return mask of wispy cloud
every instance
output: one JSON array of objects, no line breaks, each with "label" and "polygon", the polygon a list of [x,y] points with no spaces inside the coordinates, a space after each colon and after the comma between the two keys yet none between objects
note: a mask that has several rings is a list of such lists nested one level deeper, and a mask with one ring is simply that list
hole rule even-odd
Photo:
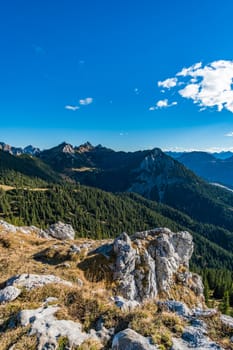
[{"label": "wispy cloud", "polygon": [[88,105],[93,103],[93,98],[91,97],[86,97],[88,98],[81,99],[79,100],[79,104],[85,106],[83,105]]},{"label": "wispy cloud", "polygon": [[230,132],[226,134],[223,136],[229,137],[233,137],[233,132]]},{"label": "wispy cloud", "polygon": [[65,109],[73,111],[75,111],[81,108],[78,106],[71,105],[67,105],[66,104]]},{"label": "wispy cloud", "polygon": [[93,103],[93,98],[91,97],[86,97],[88,98],[80,99],[78,103],[80,105],[67,105],[66,104],[65,109],[73,111],[79,110],[82,107],[80,106],[85,106],[89,105]]},{"label": "wispy cloud", "polygon": [[177,102],[176,101],[169,103],[168,99],[163,99],[165,100],[159,100],[156,104],[155,106],[152,106],[148,109],[151,111],[157,110],[158,109],[171,107],[177,105]]},{"label": "wispy cloud", "polygon": [[[177,73],[175,77],[158,82],[158,86],[164,89],[172,89],[176,88],[176,92],[182,97],[186,99],[191,99],[193,103],[199,106],[201,111],[202,110],[215,107],[219,112],[225,109],[233,113],[233,91],[232,87],[233,79],[233,61],[225,60],[218,60],[206,65],[199,62],[187,68],[186,67]],[[182,85],[182,89],[178,88]]]},{"label": "wispy cloud", "polygon": [[158,84],[159,87],[167,88],[169,89],[176,86],[177,84],[178,79],[176,78],[169,78],[163,81],[159,81]]}]

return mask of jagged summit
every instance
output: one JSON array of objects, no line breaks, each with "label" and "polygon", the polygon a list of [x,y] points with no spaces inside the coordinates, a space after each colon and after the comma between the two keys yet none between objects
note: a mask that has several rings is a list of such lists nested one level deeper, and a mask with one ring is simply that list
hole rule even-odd
[{"label": "jagged summit", "polygon": [[16,156],[19,156],[23,154],[33,155],[34,156],[39,154],[40,153],[40,149],[35,147],[31,145],[26,146],[25,148],[17,147],[12,146],[3,142],[0,142],[0,150],[4,151]]},{"label": "jagged summit", "polygon": [[87,141],[86,143],[82,144],[79,146],[78,146],[75,148],[78,153],[83,153],[88,152],[93,149],[95,148],[91,143]]}]

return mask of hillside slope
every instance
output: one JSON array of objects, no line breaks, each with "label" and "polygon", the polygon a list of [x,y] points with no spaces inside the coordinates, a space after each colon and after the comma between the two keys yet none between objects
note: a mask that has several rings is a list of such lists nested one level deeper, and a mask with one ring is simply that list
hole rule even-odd
[{"label": "hillside slope", "polygon": [[51,182],[55,183],[62,180],[61,179],[60,175],[56,173],[52,170],[50,166],[41,161],[39,158],[26,155],[15,156],[5,151],[0,150],[0,180],[1,184],[12,185],[24,185],[31,184],[29,185],[44,184],[47,182]]}]

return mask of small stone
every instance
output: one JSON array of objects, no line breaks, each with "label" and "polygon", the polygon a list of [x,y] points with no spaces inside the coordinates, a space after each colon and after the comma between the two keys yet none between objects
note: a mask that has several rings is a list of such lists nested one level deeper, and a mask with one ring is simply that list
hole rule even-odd
[{"label": "small stone", "polygon": [[84,284],[82,280],[79,278],[77,278],[76,282],[79,287],[83,287],[83,283]]},{"label": "small stone", "polygon": [[13,286],[8,286],[1,290],[0,291],[0,303],[4,303],[9,302],[14,300],[21,294],[21,290]]},{"label": "small stone", "polygon": [[58,300],[58,298],[54,297],[49,297],[44,300],[44,305],[46,305],[52,303],[56,303]]},{"label": "small stone", "polygon": [[169,300],[164,302],[159,302],[158,304],[162,306],[164,305],[165,306],[170,310],[168,311],[174,312],[178,315],[184,317],[188,317],[192,315],[192,311],[189,309],[187,305],[181,302],[173,300]]},{"label": "small stone", "polygon": [[69,251],[71,252],[69,253],[79,254],[81,252],[81,248],[78,246],[74,244],[72,246],[71,244]]},{"label": "small stone", "polygon": [[57,266],[57,267],[70,268],[71,267],[70,263],[66,262],[64,262],[58,265]]},{"label": "small stone", "polygon": [[138,333],[129,328],[126,329],[116,334],[113,339],[112,346],[112,350],[156,350],[159,348],[156,346],[151,344],[149,339],[144,337]]},{"label": "small stone", "polygon": [[120,296],[116,296],[112,298],[112,299],[117,307],[121,309],[123,311],[130,311],[139,306],[140,306],[140,303],[136,301],[124,299],[124,298]]}]

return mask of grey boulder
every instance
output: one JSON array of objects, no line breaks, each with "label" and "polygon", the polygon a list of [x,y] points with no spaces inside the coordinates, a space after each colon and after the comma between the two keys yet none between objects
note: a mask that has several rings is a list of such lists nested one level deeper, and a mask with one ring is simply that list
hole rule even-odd
[{"label": "grey boulder", "polygon": [[59,221],[59,222],[56,223],[51,225],[46,231],[45,229],[45,234],[59,240],[74,240],[75,236],[75,232],[72,226],[68,224],[63,223]]},{"label": "grey boulder", "polygon": [[162,302],[158,302],[159,307],[160,306],[164,306],[170,310],[168,311],[174,312],[178,315],[182,317],[188,317],[192,315],[192,311],[190,310],[186,304],[178,301],[172,300],[167,300],[169,301]]},{"label": "grey boulder", "polygon": [[221,320],[223,325],[228,328],[233,329],[233,318],[230,316],[222,314],[220,317],[220,321]]},{"label": "grey boulder", "polygon": [[4,303],[9,302],[14,300],[20,295],[21,291],[21,290],[13,286],[8,286],[1,290],[0,291],[0,303]]},{"label": "grey boulder", "polygon": [[126,329],[116,334],[113,339],[112,346],[112,350],[158,350],[157,346],[151,344],[149,339],[146,338],[129,328]]},{"label": "grey boulder", "polygon": [[188,350],[192,349],[201,350],[222,350],[222,348],[216,343],[212,341],[211,340],[206,334],[206,327],[204,323],[201,323],[197,322],[197,326],[190,326],[186,327],[182,335],[182,338],[172,338],[173,342],[172,349],[170,350]]}]

